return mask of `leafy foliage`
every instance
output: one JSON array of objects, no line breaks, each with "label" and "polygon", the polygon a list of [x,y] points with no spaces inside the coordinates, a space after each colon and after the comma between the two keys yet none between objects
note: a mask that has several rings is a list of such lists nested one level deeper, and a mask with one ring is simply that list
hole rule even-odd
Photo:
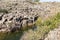
[{"label": "leafy foliage", "polygon": [[8,13],[8,10],[4,9],[0,9],[0,13]]},{"label": "leafy foliage", "polygon": [[34,0],[34,2],[39,2],[41,0]]},{"label": "leafy foliage", "polygon": [[36,23],[37,27],[38,25],[37,32],[39,31],[40,34],[37,34],[41,36],[40,37],[44,38],[48,33],[49,31],[55,29],[53,28],[57,28],[60,23],[60,13],[57,13],[55,16],[46,20],[45,19],[42,23],[42,19],[38,18],[37,22]]}]

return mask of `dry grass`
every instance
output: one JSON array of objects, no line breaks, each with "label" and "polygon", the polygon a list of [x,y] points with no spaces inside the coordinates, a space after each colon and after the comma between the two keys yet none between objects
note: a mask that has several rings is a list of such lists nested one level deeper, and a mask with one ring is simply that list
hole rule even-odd
[{"label": "dry grass", "polygon": [[[56,14],[55,16],[47,19],[47,20],[44,20],[44,21],[39,17],[38,20],[35,22],[37,27],[36,29],[33,30],[33,29],[26,30],[21,32],[21,34],[22,36],[19,35],[20,33],[17,33],[16,35],[14,32],[13,34],[8,34],[8,36],[6,35],[5,36],[3,34],[0,34],[0,40],[6,40],[7,39],[7,40],[13,40],[14,39],[15,40],[16,39],[17,40],[18,39],[18,37],[22,40],[23,38],[24,40],[41,40],[41,39],[43,40],[46,36],[50,30],[53,30],[53,29],[57,28],[60,22],[60,13]],[[22,32],[25,34],[23,35]],[[9,35],[11,35],[10,37]],[[5,37],[6,36],[6,38]],[[15,35],[14,34],[15,34]],[[17,36],[16,36],[17,35]],[[19,36],[18,35],[19,35]],[[21,38],[20,38],[21,37]]]},{"label": "dry grass", "polygon": [[[20,39],[31,40],[42,40],[47,36],[48,32],[56,28],[58,28],[58,26],[60,22],[60,13],[58,13],[53,17],[49,18],[43,21],[39,16],[38,20],[36,22],[37,28],[35,30],[31,30],[31,29],[26,32],[25,36],[24,36]],[[24,38],[23,39],[23,37],[24,37]],[[26,37],[26,38],[25,39],[25,37]]]}]

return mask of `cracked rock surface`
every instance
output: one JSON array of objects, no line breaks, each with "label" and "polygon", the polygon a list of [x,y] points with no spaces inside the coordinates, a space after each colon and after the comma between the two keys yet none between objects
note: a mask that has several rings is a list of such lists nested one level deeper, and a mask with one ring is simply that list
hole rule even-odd
[{"label": "cracked rock surface", "polygon": [[59,28],[57,28],[49,32],[48,35],[44,40],[60,40],[60,25]]},{"label": "cracked rock surface", "polygon": [[[9,32],[9,31],[15,31],[20,29],[25,26],[33,25],[35,21],[37,20],[38,17],[38,14],[37,13],[34,13],[36,11],[33,8],[31,8],[31,6],[33,7],[32,4],[26,1],[25,1],[24,0],[22,1],[20,0],[20,1],[16,1],[14,0],[14,1],[0,1],[0,32],[4,31],[3,32],[6,31]],[[31,4],[30,6],[29,4]],[[29,4],[26,3],[29,3]],[[8,4],[7,4],[8,3]]]}]

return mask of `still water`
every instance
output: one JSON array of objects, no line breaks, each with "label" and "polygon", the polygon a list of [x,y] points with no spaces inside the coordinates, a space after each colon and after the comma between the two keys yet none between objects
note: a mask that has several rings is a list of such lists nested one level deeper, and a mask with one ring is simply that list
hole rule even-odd
[{"label": "still water", "polygon": [[23,32],[21,30],[20,32],[8,33],[0,33],[0,40],[20,40],[20,39],[23,34]]}]

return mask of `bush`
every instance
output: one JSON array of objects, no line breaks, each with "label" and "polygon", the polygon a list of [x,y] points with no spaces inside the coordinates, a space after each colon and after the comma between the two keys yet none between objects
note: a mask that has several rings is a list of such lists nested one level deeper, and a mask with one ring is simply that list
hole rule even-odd
[{"label": "bush", "polygon": [[4,9],[0,9],[0,13],[8,13],[8,10]]},{"label": "bush", "polygon": [[56,15],[51,18],[48,19],[43,21],[42,23],[42,19],[38,18],[37,22],[36,23],[37,27],[38,25],[37,32],[37,33],[41,33],[36,35],[40,35],[41,38],[43,38],[47,35],[49,31],[54,29],[58,27],[58,25],[60,22],[60,13],[57,13]]},{"label": "bush", "polygon": [[39,17],[35,23],[37,25],[42,25],[42,19]]}]

